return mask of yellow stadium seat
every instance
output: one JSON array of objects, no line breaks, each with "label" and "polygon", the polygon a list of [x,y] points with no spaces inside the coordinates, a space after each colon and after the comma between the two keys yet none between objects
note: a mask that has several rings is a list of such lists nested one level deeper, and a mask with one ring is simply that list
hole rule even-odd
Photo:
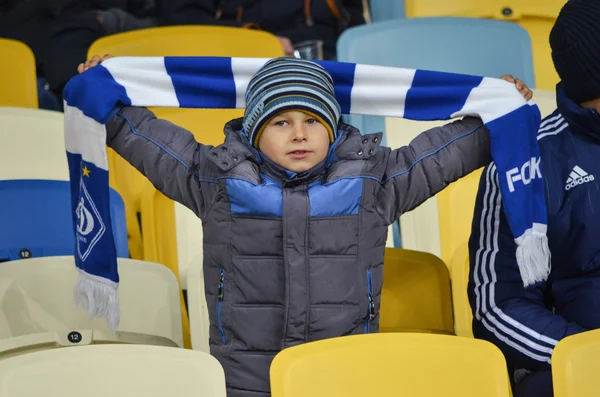
[{"label": "yellow stadium seat", "polygon": [[598,396],[600,389],[600,380],[598,376],[600,372],[600,330],[593,330],[586,332],[570,336],[561,340],[555,347],[552,356],[552,371],[554,394],[555,397],[594,397]]},{"label": "yellow stadium seat", "polygon": [[479,169],[451,184],[437,195],[440,236],[442,258],[446,264],[450,264],[454,253],[461,245],[468,241],[471,231],[471,226],[476,198],[482,169]]},{"label": "yellow stadium seat", "polygon": [[447,335],[397,333],[383,334],[356,335],[313,342],[285,349],[276,356],[271,367],[271,385],[273,397],[362,397],[366,396],[389,397],[429,397],[433,396],[456,397],[508,397],[510,389],[504,356],[498,348],[486,341]]},{"label": "yellow stadium seat", "polygon": [[384,263],[384,281],[381,301],[380,316],[380,332],[424,332],[454,334],[450,281],[447,267],[440,259],[433,255],[427,253],[395,248],[386,248]]},{"label": "yellow stadium seat", "polygon": [[[26,179],[69,180],[69,173],[65,148],[64,135],[64,118],[61,112],[19,107],[0,107],[0,180]],[[33,146],[31,142],[37,142]]]},{"label": "yellow stadium seat", "polygon": [[472,326],[472,313],[468,297],[467,289],[470,269],[468,245],[466,242],[456,251],[452,259],[450,270],[451,275],[452,299],[454,318],[454,328],[456,336],[473,337]]},{"label": "yellow stadium seat", "polygon": [[203,273],[201,269],[191,267],[188,271],[187,281],[188,303],[191,338],[192,349],[209,352],[209,328],[210,324],[205,294]]},{"label": "yellow stadium seat", "polygon": [[566,1],[562,0],[490,0],[486,1],[468,0],[453,1],[439,0],[406,0],[406,17],[456,16],[489,18],[516,22],[525,28],[531,36],[537,88],[553,90],[558,81],[558,77],[553,66],[549,44],[549,33],[560,10]]},{"label": "yellow stadium seat", "polygon": [[31,108],[38,108],[37,78],[36,75],[36,64],[34,55],[30,48],[22,42],[14,40],[0,38],[0,53],[3,59],[0,65],[0,106],[24,107]]},{"label": "yellow stadium seat", "polygon": [[103,397],[107,396],[118,397],[182,397],[186,396],[207,397],[226,397],[226,389],[224,371],[217,359],[206,353],[166,347],[130,345],[97,345],[37,352],[0,361],[0,396],[5,397],[43,396],[80,397]]}]

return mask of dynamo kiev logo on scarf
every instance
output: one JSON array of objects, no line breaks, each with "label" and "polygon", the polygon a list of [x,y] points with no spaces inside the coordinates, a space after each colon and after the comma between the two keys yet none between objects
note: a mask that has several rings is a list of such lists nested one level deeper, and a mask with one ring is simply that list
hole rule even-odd
[{"label": "dynamo kiev logo on scarf", "polygon": [[106,227],[94,202],[89,193],[85,183],[84,178],[90,176],[87,167],[84,167],[82,176],[80,182],[79,202],[75,211],[77,219],[76,230],[76,242],[77,252],[81,260],[85,261],[106,231]]}]

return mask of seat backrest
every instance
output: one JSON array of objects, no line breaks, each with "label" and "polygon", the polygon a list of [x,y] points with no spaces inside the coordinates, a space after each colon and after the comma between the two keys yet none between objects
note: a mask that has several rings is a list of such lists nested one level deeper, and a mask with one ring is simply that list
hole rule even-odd
[{"label": "seat backrest", "polygon": [[[0,261],[35,257],[65,255],[73,255],[75,251],[70,185],[68,181],[42,180],[29,179],[19,180],[0,180]],[[124,203],[118,193],[111,188],[110,193],[111,219],[113,232],[117,250],[117,255],[121,257],[128,257],[127,238]],[[88,225],[95,219],[91,210],[83,212],[88,215],[81,221]]]},{"label": "seat backrest", "polygon": [[450,267],[452,292],[452,298],[454,318],[454,324],[455,334],[459,336],[469,337],[473,337],[472,326],[472,313],[468,296],[468,285],[470,269],[468,245],[466,242],[457,249],[452,259]]},{"label": "seat backrest", "polygon": [[[0,339],[4,339],[47,332],[61,332],[79,329],[109,332],[105,319],[98,318],[90,319],[86,312],[76,307],[73,301],[73,288],[79,275],[72,256],[62,256],[28,259],[3,263],[0,267]],[[120,302],[120,324],[117,330],[163,337],[173,341],[179,346],[183,346],[183,339],[178,281],[174,273],[160,264],[123,258],[118,258],[118,267],[120,278],[119,288]]]},{"label": "seat backrest", "polygon": [[3,59],[0,63],[0,97],[0,106],[8,106],[32,108],[38,108],[37,78],[36,75],[36,64],[34,55],[30,48],[22,42],[14,40],[0,38],[0,53]]},{"label": "seat backrest", "polygon": [[438,258],[427,253],[394,248],[386,248],[384,263],[384,281],[381,301],[380,318],[380,332],[416,331],[421,332],[453,333],[452,298],[450,288],[450,279],[447,266]]},{"label": "seat backrest", "polygon": [[[64,113],[44,110],[8,107],[0,107],[0,123],[3,127],[0,131],[0,161],[0,180],[19,179],[43,179],[69,181],[69,171],[66,156],[64,137]],[[128,231],[129,249],[132,258],[142,259],[141,236],[136,215],[130,211],[125,213]],[[111,183],[111,187],[116,187]],[[121,196],[123,200],[126,196]]]},{"label": "seat backrest", "polygon": [[207,353],[167,347],[128,345],[95,345],[43,351],[20,356],[0,361],[0,382],[2,389],[0,396],[5,397],[29,396],[96,397],[106,396],[123,397],[139,396],[152,397],[175,396],[226,397],[225,379],[223,369],[217,360]]},{"label": "seat backrest", "polygon": [[68,180],[69,176],[64,139],[64,130],[63,113],[37,109],[10,107],[0,107],[0,171],[0,180],[15,179],[39,179]]},{"label": "seat backrest", "polygon": [[[342,61],[377,65],[430,70],[495,77],[510,73],[519,77],[532,87],[534,79],[530,40],[526,31],[521,27],[505,22],[463,18],[417,18],[415,19],[399,19],[350,28],[341,35],[337,45],[338,59]],[[382,118],[368,117],[352,115],[347,119],[364,133],[383,131],[385,126]]]},{"label": "seat backrest", "polygon": [[476,199],[481,175],[483,169],[479,169],[451,184],[437,195],[439,227],[442,258],[449,267],[454,254],[461,245],[467,242],[471,233],[471,228]]},{"label": "seat backrest", "polygon": [[417,69],[423,69],[492,77],[497,77],[509,73],[519,77],[532,87],[534,80],[530,40],[526,31],[517,25],[505,22],[473,18],[438,17],[427,18],[401,19],[359,26],[346,30],[339,39],[338,50],[344,61]]},{"label": "seat backrest", "polygon": [[[432,197],[413,210],[403,214],[395,224],[399,223],[398,236],[394,235],[400,241],[400,245],[395,244],[403,248],[417,251],[430,253],[443,259],[440,249],[440,231],[438,217],[436,197]],[[417,136],[421,133],[429,129],[443,125],[445,121],[418,121],[389,117],[385,119],[385,127],[387,138],[386,145],[394,149],[407,145]]]},{"label": "seat backrest", "polygon": [[390,397],[405,396],[418,397],[443,396],[452,397],[509,396],[509,385],[505,359],[498,348],[486,341],[445,335],[397,333],[393,334],[374,334],[343,337],[308,343],[283,350],[275,358],[271,367],[272,397],[329,396],[360,397],[367,396]]},{"label": "seat backrest", "polygon": [[590,331],[570,336],[560,340],[553,350],[552,359],[552,373],[554,393],[554,397],[590,397],[597,396],[600,389],[600,382],[598,375],[600,368],[600,330]]},{"label": "seat backrest", "polygon": [[553,66],[549,44],[549,33],[560,10],[566,1],[562,0],[530,0],[526,1],[510,0],[489,0],[485,1],[469,0],[450,1],[440,0],[406,0],[405,8],[407,17],[458,16],[493,19],[518,23],[526,29],[531,38],[535,64],[536,88],[553,90],[559,79]]},{"label": "seat backrest", "polygon": [[[268,58],[282,56],[284,51],[277,37],[267,32],[247,29],[215,26],[176,26],[145,29],[104,37],[93,43],[88,52],[89,55],[107,53],[117,56],[219,56]],[[218,145],[224,141],[223,127],[227,121],[243,116],[243,109],[200,109],[152,108],[157,117],[164,118],[193,132],[198,142],[208,145]],[[128,214],[140,211],[142,193],[151,187],[150,183],[135,169],[113,152],[109,150],[109,164],[111,183],[123,196]],[[177,246],[184,246],[191,250],[189,257],[195,257],[201,250],[201,245],[197,235],[190,236],[183,230],[167,230],[163,239],[157,237],[158,231],[145,229],[144,245],[149,232],[155,235],[149,239],[161,246],[144,247],[144,259],[163,263],[178,273]],[[166,219],[155,224],[163,223],[175,225],[175,215],[173,209],[158,214]],[[188,265],[183,261],[182,268]]]}]

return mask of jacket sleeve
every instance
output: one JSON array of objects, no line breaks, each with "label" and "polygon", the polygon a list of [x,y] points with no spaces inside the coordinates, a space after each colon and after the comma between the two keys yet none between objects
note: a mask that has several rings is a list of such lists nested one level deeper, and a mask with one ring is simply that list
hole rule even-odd
[{"label": "jacket sleeve", "polygon": [[165,120],[157,119],[153,113],[146,108],[134,107],[123,107],[107,125],[107,145],[113,149],[128,162],[146,176],[157,189],[168,197],[190,208],[198,217],[203,218],[212,202],[212,197],[215,193],[218,184],[215,178],[211,179],[199,174],[205,167],[210,147],[199,144],[194,138],[192,133]]},{"label": "jacket sleeve", "polygon": [[432,197],[452,182],[491,162],[489,133],[479,118],[467,117],[465,118],[424,132],[417,136],[409,145],[391,151],[387,157],[385,173],[381,181],[382,185],[377,198],[377,205],[378,211],[385,221],[389,224],[393,223],[400,215],[415,208],[429,198]]},{"label": "jacket sleeve", "polygon": [[550,368],[551,355],[555,345],[564,337],[586,331],[579,325],[553,313],[545,303],[547,285],[544,281],[525,288],[522,283],[516,259],[516,244],[505,217],[499,188],[498,175],[495,165],[491,164],[483,172],[477,197],[469,248],[470,263],[469,298],[473,316],[473,330],[475,337],[490,341],[502,350],[510,367],[516,369],[540,370]]}]

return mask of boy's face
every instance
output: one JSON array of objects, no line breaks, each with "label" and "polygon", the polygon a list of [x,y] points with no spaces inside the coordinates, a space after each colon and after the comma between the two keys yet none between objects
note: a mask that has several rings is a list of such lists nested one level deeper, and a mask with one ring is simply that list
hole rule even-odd
[{"label": "boy's face", "polygon": [[286,111],[276,116],[270,120],[264,129],[258,143],[259,149],[271,160],[288,170],[295,172],[304,172],[314,167],[326,158],[330,143],[329,135],[325,127],[313,117],[300,111]]}]

